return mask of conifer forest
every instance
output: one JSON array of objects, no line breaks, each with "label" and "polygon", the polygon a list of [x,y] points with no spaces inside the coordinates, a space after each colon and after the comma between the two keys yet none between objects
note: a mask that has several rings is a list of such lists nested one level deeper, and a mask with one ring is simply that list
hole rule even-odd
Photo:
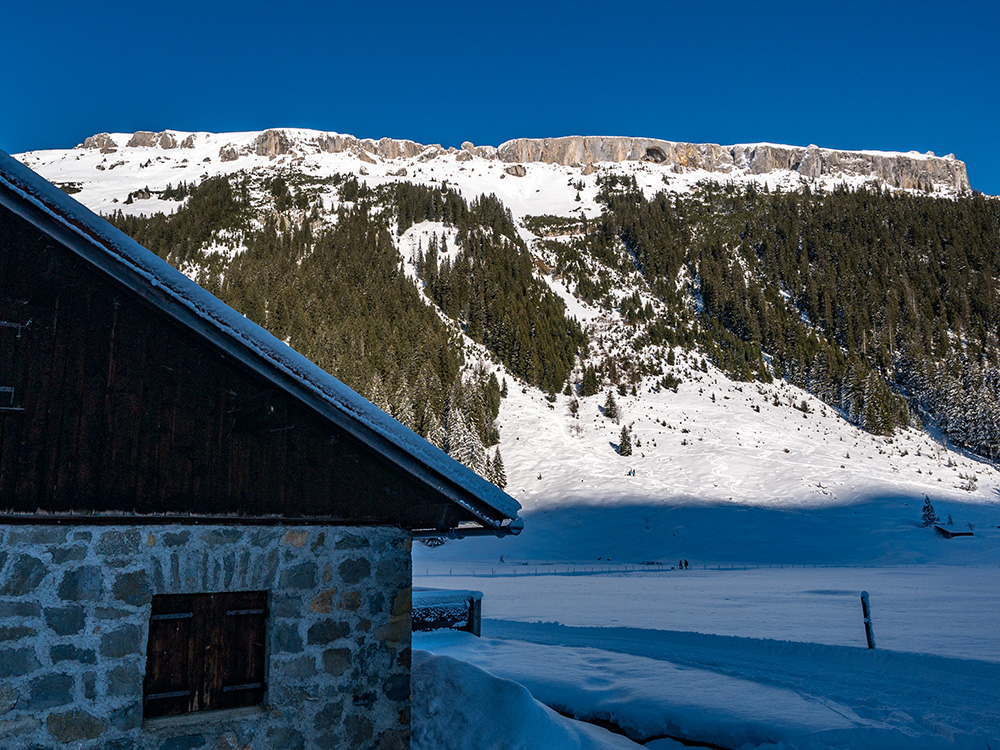
[{"label": "conifer forest", "polygon": [[[290,170],[282,173],[243,173],[170,189],[170,200],[187,200],[173,215],[112,216],[114,224],[411,428],[499,484],[504,472],[495,422],[508,383],[480,363],[472,367],[464,340],[479,343],[513,376],[550,394],[592,395],[610,387],[625,393],[650,374],[670,389],[680,382],[671,369],[677,350],[711,362],[737,381],[787,379],[872,433],[888,435],[903,425],[933,424],[948,441],[992,459],[1000,452],[1000,201],[977,194],[947,200],[870,188],[788,192],[704,182],[694,192],[647,197],[628,176],[610,173],[599,181],[602,212],[598,218],[528,216],[522,234],[508,209],[494,195],[468,200],[448,186],[396,182],[371,188],[350,175],[316,178]],[[598,348],[543,278],[546,274],[569,285],[575,298],[620,313],[628,346]],[[438,222],[448,230],[419,247],[413,276],[404,270],[396,239],[420,222]]]}]

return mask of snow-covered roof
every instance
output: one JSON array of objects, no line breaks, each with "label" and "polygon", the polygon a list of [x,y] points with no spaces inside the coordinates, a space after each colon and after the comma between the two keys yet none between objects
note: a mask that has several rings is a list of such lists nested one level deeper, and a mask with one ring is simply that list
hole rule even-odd
[{"label": "snow-covered roof", "polygon": [[520,506],[517,501],[399,423],[318,366],[228,306],[142,246],[4,152],[0,150],[0,203],[36,226],[182,324],[206,338],[229,355],[254,370],[440,493],[444,498],[461,506],[487,527],[499,528],[517,517]]}]

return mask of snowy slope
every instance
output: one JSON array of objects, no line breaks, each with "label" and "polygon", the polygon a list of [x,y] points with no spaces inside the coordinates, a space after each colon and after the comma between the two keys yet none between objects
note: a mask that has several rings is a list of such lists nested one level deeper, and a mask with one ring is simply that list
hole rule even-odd
[{"label": "snowy slope", "polygon": [[[522,503],[526,527],[520,538],[447,545],[430,551],[416,548],[416,566],[466,559],[522,561],[624,562],[673,561],[685,557],[704,563],[898,563],[935,561],[959,564],[1000,564],[1000,476],[995,467],[946,449],[922,431],[908,430],[890,438],[874,436],[854,426],[816,399],[788,384],[733,383],[709,366],[709,373],[695,373],[674,392],[667,390],[617,397],[621,425],[600,415],[605,394],[582,399],[578,419],[570,415],[564,395],[553,405],[538,391],[513,389],[501,410],[502,449],[509,482],[506,490]],[[929,497],[945,523],[951,514],[955,531],[974,527],[974,538],[945,540],[919,525],[924,497]],[[614,452],[622,424],[632,426],[634,455],[623,458]],[[806,415],[791,406],[805,400],[811,407]],[[963,476],[979,477],[972,492]]]}]

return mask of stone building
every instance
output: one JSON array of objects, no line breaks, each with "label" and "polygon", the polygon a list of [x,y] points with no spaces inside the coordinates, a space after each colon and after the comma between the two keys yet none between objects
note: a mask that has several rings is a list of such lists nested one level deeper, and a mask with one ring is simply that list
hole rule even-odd
[{"label": "stone building", "polygon": [[5,154],[0,151],[0,748],[14,750],[70,746],[84,750],[408,748],[411,584],[410,544],[414,535],[516,534],[520,527],[517,502],[412,433]]}]

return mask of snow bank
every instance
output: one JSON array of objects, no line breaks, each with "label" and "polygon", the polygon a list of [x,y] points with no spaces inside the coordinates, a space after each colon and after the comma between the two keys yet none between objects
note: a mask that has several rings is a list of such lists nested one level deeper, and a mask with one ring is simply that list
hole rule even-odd
[{"label": "snow bank", "polygon": [[639,745],[603,729],[565,718],[535,700],[527,690],[516,682],[496,677],[463,661],[416,650],[413,655],[412,686],[413,706],[411,747],[415,750],[502,750],[634,750]]},{"label": "snow bank", "polygon": [[669,737],[730,748],[832,750],[836,748],[929,750],[943,748],[979,750],[1000,745],[1000,714],[994,697],[1000,689],[1000,665],[893,652],[624,628],[570,628],[548,624],[490,623],[484,632],[504,636],[478,639],[462,633],[426,633],[415,638],[416,646],[462,659],[501,677],[515,680],[540,701],[579,718],[611,721],[639,742]]}]

